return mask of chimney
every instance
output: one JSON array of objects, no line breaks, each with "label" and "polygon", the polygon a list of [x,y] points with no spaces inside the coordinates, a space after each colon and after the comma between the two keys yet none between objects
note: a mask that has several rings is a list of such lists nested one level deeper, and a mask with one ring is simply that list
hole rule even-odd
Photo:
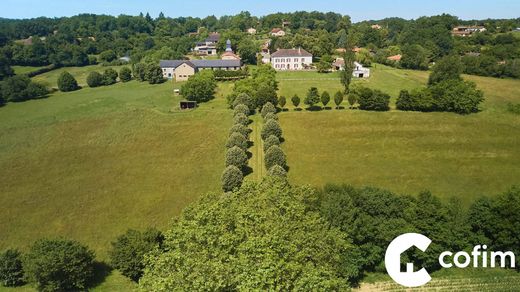
[{"label": "chimney", "polygon": [[298,54],[301,54],[301,47],[298,47]]}]

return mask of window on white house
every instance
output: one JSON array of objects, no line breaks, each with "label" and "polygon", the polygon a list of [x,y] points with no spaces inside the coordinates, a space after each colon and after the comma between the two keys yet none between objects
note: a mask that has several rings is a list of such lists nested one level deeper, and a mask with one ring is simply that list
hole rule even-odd
[{"label": "window on white house", "polygon": [[298,68],[298,64],[296,64],[295,63],[294,68]]},{"label": "window on white house", "polygon": [[294,62],[298,62],[298,58],[294,58]]},{"label": "window on white house", "polygon": [[301,58],[301,62],[304,63],[305,61],[305,59],[303,58]]}]

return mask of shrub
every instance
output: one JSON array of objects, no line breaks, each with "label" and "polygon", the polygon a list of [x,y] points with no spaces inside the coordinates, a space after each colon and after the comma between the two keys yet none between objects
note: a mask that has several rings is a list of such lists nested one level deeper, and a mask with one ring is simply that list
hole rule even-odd
[{"label": "shrub", "polygon": [[254,110],[256,107],[254,100],[247,94],[243,93],[241,93],[234,99],[232,104],[234,108],[235,107],[240,104],[246,105],[250,110]]},{"label": "shrub", "polygon": [[275,165],[269,169],[268,172],[268,176],[271,176],[283,178],[287,178],[287,171],[282,167],[278,165]]},{"label": "shrub", "polygon": [[241,124],[245,126],[247,126],[248,125],[250,121],[248,117],[246,115],[242,114],[236,114],[234,118],[234,123],[237,124]]},{"label": "shrub", "polygon": [[110,62],[114,61],[117,57],[117,56],[113,50],[108,50],[101,52],[99,56],[100,60],[107,63]]},{"label": "shrub", "polygon": [[455,80],[462,81],[461,74],[463,70],[461,61],[460,56],[456,55],[449,55],[451,56],[446,56],[438,60],[434,66],[433,65],[432,71],[429,77],[428,84],[431,85],[447,80]]},{"label": "shrub", "polygon": [[141,82],[146,81],[146,72],[147,68],[146,64],[142,63],[135,63],[133,67],[133,74],[134,78]]},{"label": "shrub", "polygon": [[520,115],[520,103],[515,104],[511,103],[508,103],[507,106],[507,110],[511,113],[518,115]]},{"label": "shrub", "polygon": [[287,101],[286,100],[285,96],[280,96],[278,100],[278,104],[280,107],[280,108],[284,109],[285,106]]},{"label": "shrub", "polygon": [[234,133],[239,133],[245,137],[246,138],[248,138],[251,131],[247,126],[240,124],[236,124],[232,126],[229,133],[230,133],[231,136]]},{"label": "shrub", "polygon": [[103,76],[99,73],[95,71],[94,71],[90,73],[89,74],[87,77],[87,82],[88,86],[93,88],[96,87],[102,86],[104,82],[103,81]]},{"label": "shrub", "polygon": [[398,98],[396,102],[397,109],[407,111],[424,111],[422,112],[432,111],[434,106],[434,102],[430,90],[426,88],[422,89],[415,89],[411,92],[404,90],[401,91]]},{"label": "shrub", "polygon": [[228,139],[226,146],[228,148],[238,147],[246,151],[248,147],[248,142],[245,137],[241,134],[239,133],[234,132],[236,133],[232,133]]},{"label": "shrub", "polygon": [[0,254],[0,284],[6,287],[10,287],[22,285],[24,282],[24,274],[22,264],[22,260],[21,253],[17,250],[9,249]]},{"label": "shrub", "polygon": [[229,149],[228,149],[226,153],[226,157],[225,161],[227,166],[233,165],[242,170],[244,169],[247,164],[247,160],[248,158],[245,151],[242,149],[236,146],[233,147]]},{"label": "shrub", "polygon": [[264,152],[268,152],[266,151],[272,146],[279,146],[280,144],[280,139],[276,136],[272,135],[265,139],[263,148]]},{"label": "shrub", "polygon": [[199,103],[208,101],[214,98],[215,91],[217,86],[213,73],[209,70],[206,70],[199,72],[189,78],[187,82],[181,87],[181,94],[188,100],[192,101],[196,101]]},{"label": "shrub", "polygon": [[340,106],[343,101],[344,97],[343,93],[340,91],[339,91],[335,93],[334,99],[334,103],[335,103],[337,109]]},{"label": "shrub", "polygon": [[42,85],[38,83],[33,82],[29,77],[23,75],[17,76],[9,77],[2,82],[0,82],[0,94],[5,101],[6,102],[18,102],[27,100],[32,99],[40,98],[48,94],[47,89]]},{"label": "shrub", "polygon": [[350,92],[348,96],[348,102],[350,106],[350,108],[354,108],[352,107],[358,102],[359,98],[359,96],[354,92]]},{"label": "shrub", "polygon": [[268,102],[262,107],[261,111],[261,115],[265,120],[265,116],[269,113],[276,113],[276,109],[272,103]]},{"label": "shrub", "polygon": [[294,107],[297,108],[298,108],[298,107],[300,103],[300,99],[298,95],[294,95],[291,99],[291,101]]},{"label": "shrub", "polygon": [[117,82],[118,74],[114,69],[110,68],[109,68],[105,70],[103,74],[103,84],[106,85],[111,85],[116,83]]},{"label": "shrub", "polygon": [[330,94],[326,91],[324,91],[321,96],[321,101],[324,107],[328,106],[327,105],[330,101]]},{"label": "shrub", "polygon": [[435,110],[442,111],[455,112],[461,114],[467,114],[479,111],[479,105],[484,99],[483,92],[477,89],[475,83],[467,81],[451,80],[447,80],[438,83],[430,87],[431,92],[435,105]]},{"label": "shrub", "polygon": [[164,82],[166,80],[164,79],[162,70],[160,66],[156,64],[150,64],[152,65],[148,65],[148,67],[146,71],[146,80],[148,80],[149,84],[159,84]]},{"label": "shrub", "polygon": [[247,116],[250,114],[250,110],[247,105],[243,104],[238,104],[238,105],[234,107],[234,115],[236,116],[238,114],[243,114]]},{"label": "shrub", "polygon": [[266,153],[264,158],[264,162],[267,170],[271,169],[273,166],[277,165],[283,168],[287,167],[286,166],[286,157],[282,149],[278,146],[274,145],[269,148]]},{"label": "shrub", "polygon": [[89,280],[92,278],[93,273],[94,253],[84,246],[77,242],[68,240],[47,240],[43,239],[35,242],[31,247],[23,263],[24,270],[29,281],[36,283],[39,290],[50,291],[62,290],[60,291],[80,290],[85,289]]},{"label": "shrub", "polygon": [[261,132],[261,136],[263,140],[272,135],[277,136],[275,137],[281,138],[282,136],[282,131],[280,127],[280,126],[276,120],[271,119],[266,122],[263,127]]},{"label": "shrub", "polygon": [[360,109],[364,110],[381,111],[387,111],[390,109],[389,106],[390,96],[378,90],[372,90],[368,88],[360,88],[359,91],[359,101]]},{"label": "shrub", "polygon": [[264,118],[265,121],[267,121],[271,119],[278,121],[278,116],[274,113],[268,113]]},{"label": "shrub", "polygon": [[60,75],[57,82],[58,88],[60,91],[65,92],[76,91],[74,90],[80,89],[76,80],[69,72],[65,71],[60,74]]},{"label": "shrub", "polygon": [[320,96],[317,88],[315,87],[311,87],[308,91],[304,103],[310,107],[312,107],[320,101]]},{"label": "shrub", "polygon": [[242,183],[243,179],[243,175],[241,170],[235,166],[233,165],[229,165],[224,171],[221,178],[222,183],[222,187],[224,191],[228,192],[240,187]]},{"label": "shrub", "polygon": [[127,67],[123,67],[120,69],[119,76],[119,77],[122,82],[126,82],[131,81],[132,77],[132,74],[131,70]]},{"label": "shrub", "polygon": [[112,266],[120,271],[125,276],[135,281],[139,280],[143,273],[144,265],[144,256],[149,252],[160,246],[164,238],[161,232],[155,229],[151,228],[143,232],[129,229],[125,234],[118,236],[115,242],[112,242],[112,248],[109,253],[110,261]]}]

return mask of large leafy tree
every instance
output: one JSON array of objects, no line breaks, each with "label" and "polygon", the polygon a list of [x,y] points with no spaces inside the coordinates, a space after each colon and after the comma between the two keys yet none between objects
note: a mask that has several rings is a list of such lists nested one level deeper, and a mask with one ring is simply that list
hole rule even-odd
[{"label": "large leafy tree", "polygon": [[436,62],[432,69],[432,71],[429,77],[428,84],[431,85],[447,80],[462,80],[460,75],[463,70],[461,60],[459,56],[454,55],[450,55],[442,58]]},{"label": "large leafy tree", "polygon": [[181,91],[182,94],[187,100],[201,102],[205,102],[210,100],[214,98],[215,92],[217,85],[212,71],[206,70],[198,73],[190,77],[188,81],[182,86]]},{"label": "large leafy tree", "polygon": [[358,276],[359,271],[353,260],[356,254],[356,248],[350,244],[348,238],[337,229],[328,225],[310,205],[315,204],[317,196],[312,189],[305,187],[292,187],[282,181],[275,179],[269,179],[259,184],[249,183],[230,193],[206,195],[198,202],[185,209],[181,216],[166,233],[166,238],[164,244],[166,252],[158,251],[149,255],[144,275],[140,281],[140,288],[144,290],[162,291],[181,290],[294,290],[316,290],[339,291],[348,289],[348,281]]}]

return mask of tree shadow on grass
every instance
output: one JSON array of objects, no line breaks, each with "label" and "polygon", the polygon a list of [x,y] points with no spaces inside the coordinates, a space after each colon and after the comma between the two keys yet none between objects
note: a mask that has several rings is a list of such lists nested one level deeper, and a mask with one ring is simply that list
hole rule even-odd
[{"label": "tree shadow on grass", "polygon": [[98,262],[97,260],[94,264],[94,271],[92,279],[89,281],[89,285],[87,285],[91,288],[98,286],[104,282],[106,278],[110,275],[113,270],[109,265],[103,262]]},{"label": "tree shadow on grass", "polygon": [[244,177],[248,175],[253,173],[253,169],[249,166],[245,166],[242,171],[243,171],[243,173]]},{"label": "tree shadow on grass", "polygon": [[246,153],[248,160],[252,158],[253,154],[249,151],[246,151]]},{"label": "tree shadow on grass", "polygon": [[308,111],[319,111],[323,110],[323,108],[319,106],[312,106],[305,109]]},{"label": "tree shadow on grass", "polygon": [[302,111],[302,108],[298,108],[300,107],[296,108],[295,107],[294,111]]}]

